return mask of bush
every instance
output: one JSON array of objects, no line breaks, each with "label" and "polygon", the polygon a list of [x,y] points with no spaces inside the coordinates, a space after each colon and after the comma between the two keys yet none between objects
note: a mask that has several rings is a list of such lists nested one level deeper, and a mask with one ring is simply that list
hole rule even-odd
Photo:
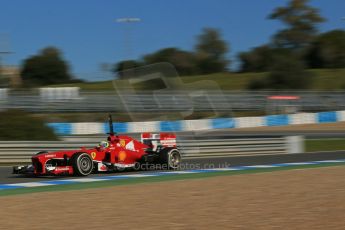
[{"label": "bush", "polygon": [[306,70],[302,60],[301,60],[295,55],[288,55],[286,56],[277,57],[268,76],[267,81],[268,88],[275,89],[308,89],[312,82],[312,74]]},{"label": "bush", "polygon": [[272,61],[270,70],[266,78],[262,79],[254,79],[249,83],[247,88],[251,90],[270,89],[278,90],[293,89],[308,89],[312,84],[313,78],[313,74],[305,69],[305,66],[303,61],[298,54],[290,52],[286,50],[281,50],[274,55],[274,61]]},{"label": "bush", "polygon": [[18,110],[10,110],[6,111],[0,112],[0,140],[57,140],[57,136],[55,134],[52,129],[45,125],[44,121],[38,118],[33,117],[28,113],[24,111]]}]

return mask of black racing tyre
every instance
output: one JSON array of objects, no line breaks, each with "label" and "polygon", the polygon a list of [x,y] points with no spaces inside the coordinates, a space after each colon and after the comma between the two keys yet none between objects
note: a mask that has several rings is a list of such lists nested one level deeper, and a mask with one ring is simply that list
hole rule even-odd
[{"label": "black racing tyre", "polygon": [[141,169],[141,164],[138,162],[136,162],[133,168],[135,171],[140,171]]},{"label": "black racing tyre", "polygon": [[167,166],[167,168],[171,170],[175,170],[179,168],[181,163],[181,156],[180,152],[176,149],[172,148],[166,148],[168,149],[163,149],[161,153],[161,162],[162,164]]},{"label": "black racing tyre", "polygon": [[75,175],[80,176],[88,176],[93,170],[93,161],[90,155],[86,153],[84,153],[80,152],[82,153],[76,153],[72,156],[71,161],[71,162],[73,169]]}]

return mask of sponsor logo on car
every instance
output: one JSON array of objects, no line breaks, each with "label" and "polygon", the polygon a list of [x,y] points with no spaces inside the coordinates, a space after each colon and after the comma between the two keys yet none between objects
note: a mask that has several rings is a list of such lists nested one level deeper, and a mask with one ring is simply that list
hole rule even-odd
[{"label": "sponsor logo on car", "polygon": [[118,160],[121,162],[125,160],[126,158],[126,152],[124,151],[120,151],[118,156]]},{"label": "sponsor logo on car", "polygon": [[68,167],[64,167],[64,168],[57,167],[56,169],[55,167],[55,171],[67,171],[70,169]]}]

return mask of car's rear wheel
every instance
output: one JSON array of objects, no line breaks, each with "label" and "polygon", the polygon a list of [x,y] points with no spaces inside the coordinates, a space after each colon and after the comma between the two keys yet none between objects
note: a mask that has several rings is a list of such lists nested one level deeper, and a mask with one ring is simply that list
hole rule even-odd
[{"label": "car's rear wheel", "polygon": [[161,154],[162,164],[167,166],[168,169],[172,169],[174,170],[179,168],[181,163],[181,156],[180,152],[176,149],[164,149]]},{"label": "car's rear wheel", "polygon": [[73,169],[75,175],[80,176],[86,176],[90,174],[93,170],[93,163],[92,159],[90,155],[86,153],[75,153],[72,158],[71,161]]}]

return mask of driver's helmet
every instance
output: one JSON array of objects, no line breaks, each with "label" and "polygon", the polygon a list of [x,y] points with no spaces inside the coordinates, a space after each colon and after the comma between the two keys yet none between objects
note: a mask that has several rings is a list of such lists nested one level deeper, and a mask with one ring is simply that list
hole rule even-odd
[{"label": "driver's helmet", "polygon": [[109,147],[109,143],[106,141],[101,141],[99,145],[99,147],[104,148],[105,148]]}]

